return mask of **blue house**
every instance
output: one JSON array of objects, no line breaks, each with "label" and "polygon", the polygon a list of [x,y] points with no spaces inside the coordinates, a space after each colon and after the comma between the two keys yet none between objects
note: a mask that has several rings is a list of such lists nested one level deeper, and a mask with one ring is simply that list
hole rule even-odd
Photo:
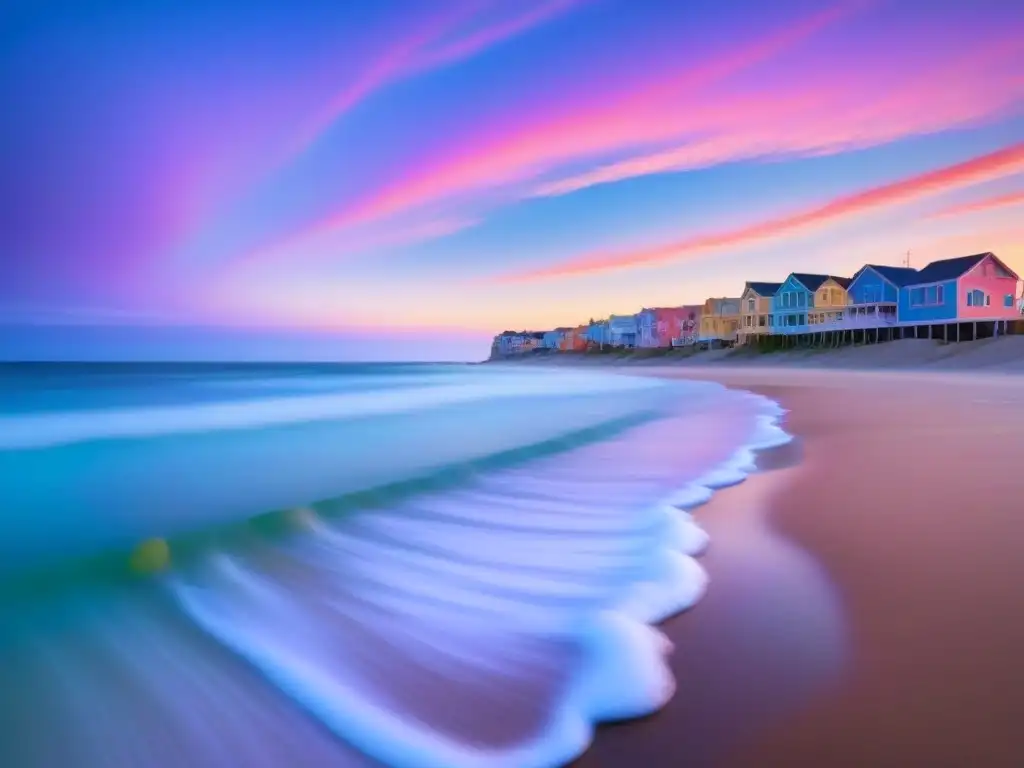
[{"label": "blue house", "polygon": [[[968,322],[973,324],[972,339],[981,322],[983,332],[995,331],[996,325],[1016,318],[1017,314],[1014,303],[1018,288],[1019,276],[991,252],[977,254],[932,262],[918,272],[915,277],[901,286],[899,302],[899,321],[901,325],[944,325],[953,323]],[[960,339],[960,332],[956,329],[956,337]]]},{"label": "blue house", "polygon": [[917,279],[918,271],[911,268],[869,264],[860,268],[851,279],[847,292],[848,306],[841,328],[860,329],[892,327],[898,322],[898,308],[900,289],[905,285]]},{"label": "blue house", "polygon": [[599,346],[610,345],[612,340],[608,320],[591,322],[588,327],[586,334],[588,342]]},{"label": "blue house", "polygon": [[847,302],[846,291],[850,283],[850,279],[835,276],[803,273],[791,273],[772,297],[772,313],[769,317],[769,333],[790,335],[822,331],[825,323],[834,323],[841,318]]},{"label": "blue house", "polygon": [[558,350],[568,328],[561,327],[548,331],[544,332],[542,342],[542,348],[553,350]]},{"label": "blue house", "polygon": [[958,319],[958,280],[973,268],[984,258],[985,253],[971,256],[934,261],[917,272],[912,279],[905,280],[900,287],[898,310],[898,316],[900,324],[952,323]]}]

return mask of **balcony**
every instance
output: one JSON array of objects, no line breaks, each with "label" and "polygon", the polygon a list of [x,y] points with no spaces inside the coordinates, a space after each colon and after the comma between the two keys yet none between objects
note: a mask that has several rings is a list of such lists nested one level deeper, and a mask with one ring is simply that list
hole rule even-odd
[{"label": "balcony", "polygon": [[897,325],[895,304],[873,304],[871,305],[850,305],[840,308],[823,308],[819,310],[812,309],[806,313],[801,313],[806,322],[800,324],[790,325],[778,322],[795,313],[778,313],[774,316],[775,324],[768,329],[771,334],[786,335],[893,327]]}]

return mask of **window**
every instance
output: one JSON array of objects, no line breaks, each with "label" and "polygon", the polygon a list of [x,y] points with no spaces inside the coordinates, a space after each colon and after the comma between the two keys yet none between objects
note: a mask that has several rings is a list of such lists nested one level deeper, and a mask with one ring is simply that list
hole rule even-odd
[{"label": "window", "polygon": [[755,298],[749,298],[747,304],[748,312],[754,313],[755,309]]},{"label": "window", "polygon": [[752,326],[752,318],[748,315],[744,317],[744,326],[748,328]]},{"label": "window", "polygon": [[803,292],[797,294],[797,306],[802,307],[806,306],[806,301],[807,297]]},{"label": "window", "polygon": [[977,289],[975,289],[968,292],[966,296],[966,302],[968,306],[980,307],[990,305],[990,297],[982,291]]},{"label": "window", "polygon": [[774,317],[770,314],[767,318],[768,326],[773,328],[774,324]]},{"label": "window", "polygon": [[[766,319],[763,315],[758,317],[758,323],[759,327],[765,327],[766,323]],[[769,315],[768,320],[770,320],[770,316]]]},{"label": "window", "polygon": [[1009,308],[1013,307],[1013,294],[1005,294],[1004,297],[1004,307]]},{"label": "window", "polygon": [[944,304],[944,287],[941,285],[930,286],[910,289],[910,304],[913,306],[934,306]]}]

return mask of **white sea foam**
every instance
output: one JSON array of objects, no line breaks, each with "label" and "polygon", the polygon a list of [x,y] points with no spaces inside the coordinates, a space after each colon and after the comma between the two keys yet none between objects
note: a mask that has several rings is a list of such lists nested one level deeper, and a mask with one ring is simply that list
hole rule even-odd
[{"label": "white sea foam", "polygon": [[[708,501],[713,489],[739,482],[753,469],[754,451],[782,444],[790,438],[775,423],[783,412],[770,400],[697,383],[680,391],[692,398],[673,415],[631,429],[617,437],[511,468],[477,475],[459,488],[412,497],[385,508],[349,513],[341,519],[310,519],[296,536],[251,555],[215,555],[201,568],[169,577],[168,585],[184,611],[212,636],[246,660],[343,739],[375,759],[400,768],[529,768],[564,764],[587,748],[596,722],[644,716],[663,706],[676,690],[666,659],[673,645],[652,625],[692,606],[707,588],[707,576],[695,559],[709,543],[686,509]],[[621,387],[618,395],[643,398],[646,390]]]},{"label": "white sea foam", "polygon": [[399,389],[255,399],[145,408],[50,412],[0,417],[0,450],[39,448],[92,440],[149,437],[165,435],[262,428],[294,424],[415,412],[454,404],[515,398],[566,397],[600,394],[609,396],[632,395],[639,397],[641,392],[666,387],[665,381],[608,375],[586,375],[558,372],[544,372],[540,375],[505,374],[465,377],[461,382]]}]

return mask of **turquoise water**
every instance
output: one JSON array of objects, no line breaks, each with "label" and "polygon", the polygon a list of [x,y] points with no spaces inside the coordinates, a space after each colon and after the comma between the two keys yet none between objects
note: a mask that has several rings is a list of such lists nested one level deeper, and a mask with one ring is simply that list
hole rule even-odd
[{"label": "turquoise water", "polygon": [[[711,384],[483,366],[372,365],[260,366],[229,365],[53,366],[0,368],[0,563],[0,764],[16,766],[256,765],[540,766],[561,764],[587,747],[594,722],[647,715],[673,695],[666,638],[650,626],[699,600],[706,579],[695,559],[706,539],[681,507],[703,500],[711,488],[740,481],[750,467],[750,449],[785,442],[774,403]],[[137,576],[126,567],[133,545],[155,535],[170,541],[173,567],[154,577]]]}]

